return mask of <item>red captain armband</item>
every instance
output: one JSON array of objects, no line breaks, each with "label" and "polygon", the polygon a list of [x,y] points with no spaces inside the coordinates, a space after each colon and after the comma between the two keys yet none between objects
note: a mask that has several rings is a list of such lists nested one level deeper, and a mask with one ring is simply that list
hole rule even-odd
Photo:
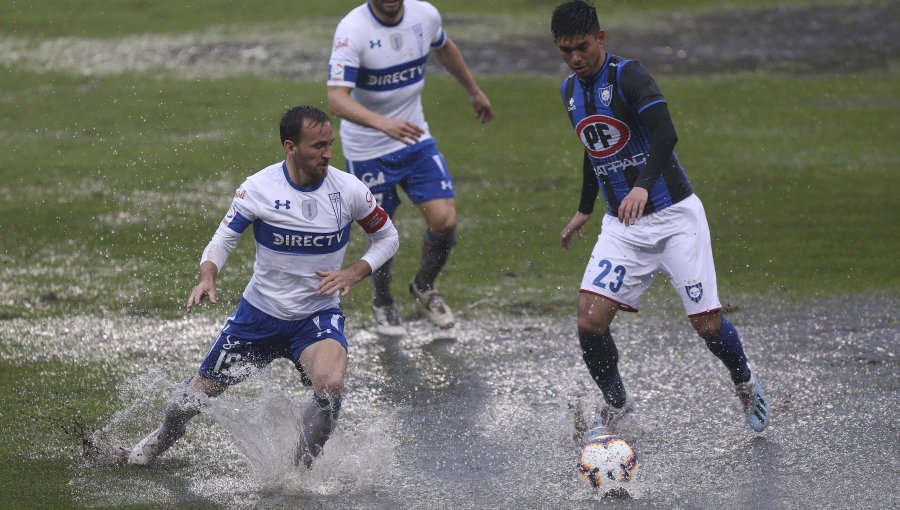
[{"label": "red captain armband", "polygon": [[371,234],[381,229],[388,219],[387,213],[380,207],[376,206],[374,210],[366,217],[356,222],[367,232]]}]

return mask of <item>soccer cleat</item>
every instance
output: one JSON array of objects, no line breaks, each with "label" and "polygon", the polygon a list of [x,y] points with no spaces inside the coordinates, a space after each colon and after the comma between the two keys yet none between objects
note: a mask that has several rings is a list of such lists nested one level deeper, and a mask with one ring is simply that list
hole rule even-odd
[{"label": "soccer cleat", "polygon": [[585,433],[583,439],[583,443],[588,443],[593,439],[600,436],[614,434],[616,427],[623,418],[634,410],[635,405],[629,394],[628,395],[624,406],[620,408],[611,405],[605,402],[603,407],[591,426]]},{"label": "soccer cleat", "polygon": [[143,466],[151,464],[161,452],[159,448],[159,429],[156,429],[138,443],[132,450],[126,462],[130,465],[141,465]]},{"label": "soccer cleat", "polygon": [[403,336],[407,334],[406,328],[403,324],[398,310],[395,304],[380,306],[373,305],[373,311],[376,325],[375,328],[378,334],[386,336]]},{"label": "soccer cleat", "polygon": [[447,329],[454,326],[454,316],[451,310],[444,300],[436,290],[421,290],[416,286],[415,277],[410,283],[409,288],[410,292],[424,307],[428,318],[438,327],[442,329]]},{"label": "soccer cleat", "polygon": [[747,423],[756,432],[761,432],[769,425],[769,406],[768,401],[758,381],[755,371],[751,370],[751,379],[744,383],[735,384],[735,391],[741,403]]},{"label": "soccer cleat", "polygon": [[161,433],[161,427],[152,432],[138,443],[132,450],[127,460],[128,465],[135,465],[146,466],[152,464],[156,458],[171,447],[185,432],[184,428],[174,434],[169,434],[168,437],[163,437]]}]

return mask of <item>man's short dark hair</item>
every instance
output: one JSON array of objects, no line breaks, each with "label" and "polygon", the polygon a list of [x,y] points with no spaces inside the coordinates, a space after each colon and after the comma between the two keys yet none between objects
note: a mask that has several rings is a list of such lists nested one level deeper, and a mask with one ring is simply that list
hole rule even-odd
[{"label": "man's short dark hair", "polygon": [[305,123],[309,122],[310,128],[331,122],[330,117],[323,111],[313,106],[307,105],[302,105],[289,108],[280,119],[280,134],[282,145],[287,139],[295,143],[299,143],[299,139]]},{"label": "man's short dark hair", "polygon": [[582,0],[571,0],[559,5],[554,9],[551,20],[551,34],[555,40],[591,35],[601,31],[596,9],[593,4]]}]

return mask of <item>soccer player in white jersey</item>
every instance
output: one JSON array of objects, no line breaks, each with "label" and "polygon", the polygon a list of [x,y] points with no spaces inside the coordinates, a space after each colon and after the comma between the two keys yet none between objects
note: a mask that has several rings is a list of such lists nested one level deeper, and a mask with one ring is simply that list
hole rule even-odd
[{"label": "soccer player in white jersey", "polygon": [[[455,323],[452,312],[435,288],[435,280],[448,258],[455,241],[456,217],[455,198],[451,176],[425,121],[421,100],[427,58],[431,49],[443,67],[467,90],[477,118],[483,123],[494,117],[491,103],[475,82],[458,48],[443,30],[439,12],[430,3],[413,0],[370,0],[349,13],[337,26],[329,65],[328,102],[331,112],[342,118],[340,133],[348,168],[368,186],[392,218],[400,202],[397,187],[401,187],[423,215],[427,228],[423,241],[421,266],[409,285],[409,290],[425,308],[427,315],[439,328],[450,328]],[[405,330],[390,290],[392,269],[390,260],[373,274],[373,307],[378,331],[387,335],[403,335]]]},{"label": "soccer player in white jersey", "polygon": [[[331,121],[326,113],[312,106],[297,106],[285,112],[280,121],[280,134],[286,158],[247,178],[237,191],[228,212],[201,256],[199,281],[186,302],[188,312],[205,298],[216,304],[215,279],[246,228],[251,225],[257,245],[253,273],[235,312],[227,318],[225,326],[200,365],[198,373],[174,394],[167,406],[162,424],[133,448],[128,458],[128,464],[148,465],[185,433],[186,422],[199,413],[205,400],[220,394],[278,357],[288,358],[294,363],[304,384],[313,388],[313,400],[305,407],[295,462],[310,467],[334,428],[341,403],[347,360],[347,341],[344,335],[344,317],[339,298],[394,255],[399,245],[398,233],[386,212],[380,208],[369,190],[358,179],[329,165],[334,139]],[[341,269],[352,224],[355,220],[366,232],[372,244],[358,261]]]}]

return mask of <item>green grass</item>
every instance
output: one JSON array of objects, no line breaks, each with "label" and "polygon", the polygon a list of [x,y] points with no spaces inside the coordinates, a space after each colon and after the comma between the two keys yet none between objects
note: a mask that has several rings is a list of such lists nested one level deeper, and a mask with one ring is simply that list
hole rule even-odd
[{"label": "green grass", "polygon": [[[324,85],[253,77],[189,80],[146,74],[88,77],[3,68],[0,79],[0,343],[8,340],[3,319],[64,320],[72,314],[178,316],[195,279],[199,255],[228,205],[233,190],[245,176],[284,156],[276,135],[277,118],[285,107],[303,102],[324,106]],[[898,291],[895,257],[900,248],[898,200],[900,152],[895,141],[900,130],[900,72],[836,76],[789,76],[770,73],[691,77],[660,76],[680,138],[677,150],[708,210],[723,301],[734,295],[811,297]],[[576,289],[599,224],[596,217],[586,226],[588,237],[566,253],[558,247],[558,234],[578,205],[581,150],[561,106],[557,78],[478,78],[497,110],[495,122],[478,127],[460,87],[448,77],[429,77],[423,102],[434,133],[454,175],[460,216],[459,243],[440,283],[450,302],[467,315],[464,304],[499,295],[510,312],[574,313]],[[94,424],[115,411],[115,386],[123,376],[109,367],[48,362],[37,352],[30,362],[0,360],[0,488],[6,508],[75,508],[69,485],[79,448],[58,430],[77,410],[83,419]],[[297,18],[337,16],[357,2],[275,2],[262,9],[248,2],[182,2],[158,1],[29,2],[0,0],[0,33],[20,37],[69,36],[112,37],[141,32],[183,32],[219,25],[285,23],[285,11]],[[251,272],[253,239],[244,239],[220,279],[221,305],[200,312],[223,317],[238,298]],[[416,269],[422,222],[407,202],[396,217],[404,240],[396,262],[398,292]],[[448,13],[508,14],[508,3],[459,0],[437,4]],[[363,282],[345,302],[349,317],[368,317],[369,282]],[[556,2],[523,1],[516,14],[541,18]],[[623,13],[668,8],[669,1],[623,2]],[[679,4],[679,8],[717,8],[745,3],[698,0]],[[357,256],[365,242],[357,228],[349,255]],[[44,403],[36,416],[33,402]]]},{"label": "green grass", "polygon": [[[135,76],[89,78],[11,71],[0,77],[4,92],[0,122],[1,154],[0,255],[11,291],[0,309],[5,316],[61,314],[99,308],[170,316],[176,314],[194,282],[198,257],[228,205],[232,190],[249,174],[283,157],[275,132],[279,113],[292,103],[324,104],[324,86],[248,77],[188,81]],[[680,137],[678,151],[708,212],[722,292],[763,293],[777,288],[801,296],[830,295],[869,289],[896,289],[899,279],[890,261],[898,249],[896,185],[900,153],[895,144],[900,107],[895,98],[900,75],[872,75],[796,77],[746,74],[698,78],[661,78]],[[431,77],[425,94],[426,113],[455,178],[460,216],[459,243],[441,284],[453,303],[469,302],[498,293],[510,293],[515,307],[568,298],[575,287],[592,243],[588,239],[567,253],[558,249],[558,232],[575,210],[580,186],[580,149],[558,101],[556,79],[481,78],[497,110],[497,120],[481,128],[473,119],[461,89],[448,77]],[[411,276],[417,262],[421,220],[407,203],[397,217],[404,238],[396,267],[400,283]],[[245,239],[222,276],[223,295],[235,300],[249,276],[253,242]],[[360,289],[345,303],[352,310],[364,308],[367,290]],[[40,305],[38,298],[52,292],[57,298]],[[599,223],[593,218],[586,231],[594,236]],[[357,232],[357,248],[366,244]]]},{"label": "green grass", "polygon": [[[298,2],[290,0],[274,0],[261,4],[239,0],[202,0],[187,2],[176,0],[50,0],[38,2],[18,0],[0,0],[0,34],[28,37],[112,37],[141,33],[181,33],[225,26],[245,26],[249,24],[276,25],[315,24],[314,18],[340,18],[351,9],[362,4],[364,0],[333,0],[326,2]],[[617,22],[637,14],[657,11],[750,8],[762,6],[793,4],[838,4],[841,0],[755,0],[751,2],[736,0],[687,0],[675,3],[665,0],[644,0],[640,1],[613,0],[596,2],[602,23]],[[486,2],[482,0],[441,0],[433,2],[445,16],[513,15],[528,20],[547,20],[559,0],[512,0],[500,2]]]},{"label": "green grass", "polygon": [[3,403],[0,419],[5,433],[0,436],[0,490],[4,495],[3,508],[71,508],[75,506],[67,482],[80,454],[80,445],[63,431],[72,432],[77,412],[78,419],[96,423],[103,416],[108,416],[115,401],[115,380],[104,367],[67,364],[50,366],[43,362],[12,363],[0,360],[0,399]]}]

